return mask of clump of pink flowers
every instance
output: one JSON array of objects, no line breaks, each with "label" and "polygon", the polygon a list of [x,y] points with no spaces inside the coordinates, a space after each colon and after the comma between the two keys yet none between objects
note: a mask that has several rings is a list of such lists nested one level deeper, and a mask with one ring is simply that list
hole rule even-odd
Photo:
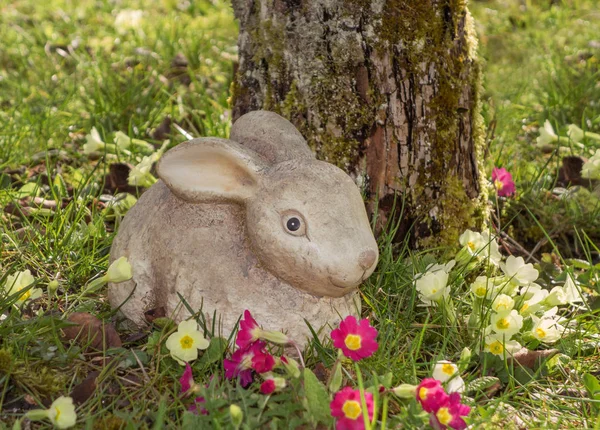
[{"label": "clump of pink flowers", "polygon": [[502,197],[507,197],[511,196],[515,193],[516,189],[515,184],[510,173],[504,168],[500,168],[494,167],[492,171],[492,181],[496,190],[497,194]]},{"label": "clump of pink flowers", "polygon": [[344,355],[354,361],[358,361],[362,359],[370,356],[377,350],[378,346],[376,340],[377,330],[371,326],[367,319],[363,319],[358,322],[354,316],[348,316],[340,323],[339,328],[335,329],[331,332],[331,337],[333,341],[334,347],[341,349]]},{"label": "clump of pink flowers", "polygon": [[447,394],[440,381],[432,378],[424,378],[415,390],[415,395],[417,400],[425,411],[430,413],[430,425],[437,430],[444,430],[448,428],[459,430],[467,429],[467,425],[463,418],[470,413],[470,407],[461,403],[461,398],[460,394],[456,392]]},{"label": "clump of pink flowers", "polygon": [[225,376],[229,379],[237,378],[243,387],[249,386],[253,381],[255,373],[261,375],[263,382],[260,388],[261,393],[270,394],[286,386],[285,379],[275,376],[272,372],[277,366],[281,367],[294,377],[298,376],[296,361],[285,357],[275,357],[266,350],[267,342],[278,344],[285,344],[292,343],[284,333],[264,330],[259,325],[247,309],[240,323],[235,343],[238,348],[228,359],[224,359]]},{"label": "clump of pink flowers", "polygon": [[[360,390],[355,390],[350,387],[346,387],[335,394],[334,398],[330,404],[331,415],[336,418],[336,430],[346,429],[351,430],[360,430],[364,429],[363,411],[361,400]],[[373,394],[366,392],[364,394],[369,420],[373,419],[374,410],[373,401]]]}]

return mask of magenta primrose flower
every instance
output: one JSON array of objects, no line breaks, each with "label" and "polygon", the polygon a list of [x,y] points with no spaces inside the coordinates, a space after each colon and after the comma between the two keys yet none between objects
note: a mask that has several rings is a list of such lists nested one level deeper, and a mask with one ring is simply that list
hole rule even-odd
[{"label": "magenta primrose flower", "polygon": [[443,387],[441,382],[433,378],[424,378],[417,387],[416,392],[416,398],[426,412],[434,412],[436,411],[448,402],[448,396]]},{"label": "magenta primrose flower", "polygon": [[492,180],[495,187],[499,196],[506,197],[510,196],[514,194],[516,189],[515,184],[510,173],[504,168],[500,168],[494,167],[492,171]]},{"label": "magenta primrose flower", "polygon": [[456,430],[463,430],[467,428],[467,424],[462,417],[468,416],[471,409],[468,405],[461,404],[460,393],[453,393],[448,396],[446,403],[439,408],[439,409],[430,415],[430,425],[437,430],[444,430],[448,428]]},{"label": "magenta primrose flower", "polygon": [[[181,394],[184,396],[188,396],[189,394],[196,393],[200,388],[198,384],[196,384],[193,378],[192,369],[190,365],[186,361],[185,365],[185,369],[179,381],[181,386]],[[188,410],[196,414],[200,412],[200,413],[204,414],[208,414],[205,408],[200,408],[198,404],[206,402],[205,401],[204,397],[198,396],[194,399],[194,403],[188,406]]]},{"label": "magenta primrose flower", "polygon": [[[346,387],[336,393],[330,404],[331,415],[336,418],[336,430],[362,430],[365,428],[360,395],[360,390],[355,390],[350,387]],[[368,414],[370,421],[373,417],[373,393],[365,392],[365,397]]]},{"label": "magenta primrose flower", "polygon": [[274,392],[276,388],[276,385],[274,379],[267,379],[262,383],[260,387],[260,391],[261,393],[266,395],[270,394]]},{"label": "magenta primrose flower", "polygon": [[249,386],[252,381],[252,372],[253,370],[259,373],[263,373],[271,371],[275,364],[275,360],[265,349],[265,342],[257,341],[242,348],[237,349],[232,355],[230,359],[224,359],[225,376],[230,379],[238,377],[243,387]]},{"label": "magenta primrose flower", "polygon": [[244,310],[244,318],[240,322],[240,327],[237,336],[236,340],[236,344],[239,348],[243,348],[259,339],[260,328],[248,310]]},{"label": "magenta primrose flower", "polygon": [[370,325],[368,319],[363,319],[358,322],[354,316],[348,316],[340,323],[339,328],[335,329],[331,332],[331,337],[335,348],[340,348],[345,356],[355,361],[371,356],[377,350],[378,346],[376,340],[377,334],[377,330]]}]

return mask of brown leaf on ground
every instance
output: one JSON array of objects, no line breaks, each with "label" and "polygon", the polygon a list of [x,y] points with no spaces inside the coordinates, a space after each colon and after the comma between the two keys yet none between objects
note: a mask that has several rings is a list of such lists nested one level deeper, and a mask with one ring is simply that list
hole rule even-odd
[{"label": "brown leaf on ground", "polygon": [[105,323],[89,313],[74,313],[68,317],[68,321],[77,324],[62,329],[64,336],[66,340],[73,340],[77,342],[82,346],[92,350],[101,351],[113,347],[121,347],[122,343],[120,338],[113,325],[109,323]]},{"label": "brown leaf on ground", "polygon": [[74,387],[70,395],[78,406],[86,401],[93,395],[97,388],[97,384],[96,380],[100,373],[99,371],[91,371],[83,381]]},{"label": "brown leaf on ground", "polygon": [[171,125],[172,121],[170,116],[166,116],[163,120],[155,129],[152,133],[151,136],[153,139],[161,141],[168,139],[171,133]]},{"label": "brown leaf on ground", "polygon": [[582,185],[581,169],[584,163],[583,159],[579,157],[575,156],[569,156],[562,159],[562,165],[559,170],[558,180],[558,184],[564,187],[571,185]]},{"label": "brown leaf on ground", "polygon": [[114,163],[109,166],[109,172],[105,175],[104,186],[104,193],[113,194],[117,192],[126,192],[135,195],[136,193],[136,187],[132,186],[128,184],[128,177],[132,167],[131,165],[124,163]]},{"label": "brown leaf on ground", "polygon": [[313,372],[319,381],[320,381],[325,384],[326,384],[329,378],[330,371],[325,367],[323,363],[319,362],[320,363],[317,363],[313,370]]},{"label": "brown leaf on ground", "polygon": [[558,349],[541,350],[531,351],[526,348],[522,348],[522,349],[515,353],[512,358],[513,361],[522,366],[527,368],[534,369],[538,367],[545,360],[550,358],[560,352]]},{"label": "brown leaf on ground", "polygon": [[160,307],[153,309],[149,310],[144,313],[145,318],[148,323],[151,323],[158,318],[162,318],[166,317],[166,312],[164,307]]}]

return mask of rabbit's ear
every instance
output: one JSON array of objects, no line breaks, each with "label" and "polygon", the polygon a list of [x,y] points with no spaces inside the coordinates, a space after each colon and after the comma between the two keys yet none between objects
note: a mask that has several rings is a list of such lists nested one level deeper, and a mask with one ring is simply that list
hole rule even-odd
[{"label": "rabbit's ear", "polygon": [[200,138],[183,143],[164,154],[157,166],[158,175],[175,195],[184,200],[192,202],[231,201],[243,202],[254,195],[260,180],[260,173],[265,167],[257,154],[235,142],[229,140],[217,138]]}]

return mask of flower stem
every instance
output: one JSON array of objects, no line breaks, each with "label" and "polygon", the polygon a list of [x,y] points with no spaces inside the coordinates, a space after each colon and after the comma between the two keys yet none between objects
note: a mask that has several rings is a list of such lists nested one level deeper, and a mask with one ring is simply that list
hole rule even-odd
[{"label": "flower stem", "polygon": [[366,401],[364,386],[360,369],[356,361],[354,364],[358,382],[360,392],[361,404],[362,411],[365,428],[365,430],[371,430],[371,424],[369,420],[369,416]]},{"label": "flower stem", "polygon": [[386,420],[387,422],[388,407],[389,399],[387,391],[384,393],[383,402],[382,413],[381,430],[385,430],[387,426]]}]

